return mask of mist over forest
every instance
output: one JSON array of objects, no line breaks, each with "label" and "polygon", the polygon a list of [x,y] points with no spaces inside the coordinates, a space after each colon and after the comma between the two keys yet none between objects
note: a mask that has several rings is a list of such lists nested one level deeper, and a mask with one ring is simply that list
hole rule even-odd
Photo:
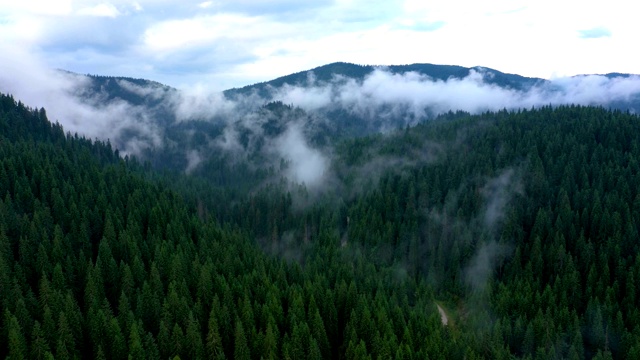
[{"label": "mist over forest", "polygon": [[0,72],[0,265],[0,358],[364,359],[640,359],[640,299],[635,291],[640,274],[640,193],[636,185],[640,179],[640,75],[618,73],[547,79],[529,78],[488,68],[422,64],[379,66],[334,63],[265,82],[217,92],[204,85],[176,89],[151,80],[78,74],[50,69],[26,56],[22,66]]},{"label": "mist over forest", "polygon": [[[237,122],[268,102],[279,101],[311,113],[325,114],[330,111],[343,110],[353,116],[377,123],[373,130],[390,130],[400,125],[414,124],[442,113],[460,110],[474,114],[489,111],[572,104],[602,106],[636,112],[640,82],[638,76],[625,74],[585,75],[547,80],[521,77],[481,67],[469,68],[423,64],[400,66],[365,66],[343,63],[335,63],[263,83],[221,92],[210,91],[202,84],[189,88],[177,90],[152,81],[127,78],[86,76],[47,68],[31,59],[21,66],[18,74],[8,71],[2,75],[3,91],[13,94],[30,106],[43,107],[67,129],[92,137],[118,139],[124,130],[132,128],[149,137],[162,137],[162,126],[179,122],[223,120],[229,123]],[[147,146],[159,145],[150,140]]]}]

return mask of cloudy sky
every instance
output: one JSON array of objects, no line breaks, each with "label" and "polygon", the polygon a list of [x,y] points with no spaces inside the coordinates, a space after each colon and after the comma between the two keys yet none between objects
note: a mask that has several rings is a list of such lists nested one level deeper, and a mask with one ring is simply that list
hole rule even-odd
[{"label": "cloudy sky", "polygon": [[576,74],[617,72],[640,73],[640,64],[637,60],[637,36],[640,32],[634,3],[628,0],[594,1],[451,0],[443,1],[409,0],[212,0],[180,1],[158,0],[0,0],[0,72],[18,72],[30,63],[82,73],[147,78],[178,87],[201,85],[218,90],[246,85],[337,61],[379,65],[392,64],[427,63],[490,67],[501,71],[546,78],[551,78]]}]

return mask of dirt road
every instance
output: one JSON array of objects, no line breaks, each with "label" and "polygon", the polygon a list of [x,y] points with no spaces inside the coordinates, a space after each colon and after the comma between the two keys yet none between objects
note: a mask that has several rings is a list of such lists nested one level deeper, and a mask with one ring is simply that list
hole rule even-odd
[{"label": "dirt road", "polygon": [[446,326],[448,323],[448,318],[443,308],[438,304],[436,304],[441,317],[441,321],[444,326]]}]

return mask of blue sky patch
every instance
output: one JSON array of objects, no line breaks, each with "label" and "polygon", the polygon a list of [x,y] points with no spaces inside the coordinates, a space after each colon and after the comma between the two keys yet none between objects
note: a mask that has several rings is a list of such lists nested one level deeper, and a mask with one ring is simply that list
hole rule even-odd
[{"label": "blue sky patch", "polygon": [[581,38],[586,39],[600,38],[605,37],[609,37],[613,34],[610,33],[612,32],[607,29],[603,27],[597,27],[595,28],[583,30],[579,30],[580,36]]}]

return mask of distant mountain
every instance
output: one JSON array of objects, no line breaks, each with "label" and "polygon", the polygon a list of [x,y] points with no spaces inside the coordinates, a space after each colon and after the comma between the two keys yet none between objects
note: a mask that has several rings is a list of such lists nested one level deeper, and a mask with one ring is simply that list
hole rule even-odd
[{"label": "distant mountain", "polygon": [[328,82],[333,80],[337,77],[351,78],[360,81],[377,69],[383,69],[395,74],[403,74],[414,72],[428,77],[434,80],[445,81],[451,79],[461,79],[467,77],[473,71],[484,73],[486,83],[518,90],[527,90],[533,86],[548,81],[543,79],[524,77],[519,75],[505,73],[489,68],[478,66],[470,68],[452,65],[418,64],[381,66],[361,65],[343,62],[336,62],[308,70],[280,77],[270,81],[250,85],[240,88],[229,89],[224,92],[226,96],[233,97],[239,95],[244,95],[254,92],[266,97],[270,93],[269,88],[280,88],[286,84],[304,87],[310,85],[310,79],[320,82]]},{"label": "distant mountain", "polygon": [[189,94],[153,81],[123,77],[87,76],[75,95],[82,101],[102,108],[106,103],[126,108],[127,120],[119,122],[113,133],[105,134],[123,152],[137,155],[160,167],[191,171],[210,161],[234,162],[238,159],[252,159],[256,168],[275,166],[288,155],[278,151],[280,144],[294,134],[296,139],[303,141],[302,147],[330,153],[334,145],[343,139],[365,136],[374,133],[391,131],[420,123],[444,113],[462,111],[470,113],[569,104],[593,105],[640,113],[640,79],[637,75],[616,73],[548,80],[505,73],[489,68],[477,66],[469,68],[450,65],[418,64],[381,66],[361,65],[338,62],[274,79],[270,81],[227,90],[219,94]]},{"label": "distant mountain", "polygon": [[91,80],[91,86],[89,89],[94,93],[99,92],[107,96],[107,100],[122,99],[134,105],[142,105],[151,106],[156,105],[160,102],[161,98],[157,93],[174,93],[176,89],[154,81],[149,80],[126,77],[87,75]]},{"label": "distant mountain", "polygon": [[127,77],[85,75],[89,81],[79,94],[80,96],[88,101],[94,101],[98,100],[105,103],[122,101],[129,105],[144,108],[148,116],[152,117],[161,124],[168,125],[175,121],[175,113],[173,103],[169,100],[177,95],[179,91],[176,89],[154,81]]}]

